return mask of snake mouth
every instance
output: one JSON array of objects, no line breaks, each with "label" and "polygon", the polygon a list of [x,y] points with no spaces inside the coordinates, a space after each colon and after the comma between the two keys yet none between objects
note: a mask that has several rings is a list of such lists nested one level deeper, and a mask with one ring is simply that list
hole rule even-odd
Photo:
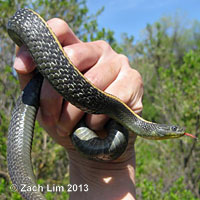
[{"label": "snake mouth", "polygon": [[161,140],[170,139],[174,139],[184,136],[184,133],[180,134],[172,135],[156,136],[142,136],[143,138],[153,140]]}]

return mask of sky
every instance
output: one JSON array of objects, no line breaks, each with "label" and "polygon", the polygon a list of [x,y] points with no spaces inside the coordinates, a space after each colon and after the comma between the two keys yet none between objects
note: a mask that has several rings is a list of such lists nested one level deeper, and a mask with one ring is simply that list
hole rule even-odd
[{"label": "sky", "polygon": [[178,13],[183,16],[183,20],[187,19],[187,21],[197,20],[200,21],[200,0],[87,0],[87,5],[89,9],[89,14],[95,14],[97,10],[104,6],[104,10],[98,18],[98,23],[100,28],[104,27],[111,30],[115,32],[115,37],[120,43],[121,34],[125,32],[129,35],[133,35],[136,41],[141,38],[141,31],[145,28],[147,23],[151,24],[157,21],[164,16],[174,16]]}]

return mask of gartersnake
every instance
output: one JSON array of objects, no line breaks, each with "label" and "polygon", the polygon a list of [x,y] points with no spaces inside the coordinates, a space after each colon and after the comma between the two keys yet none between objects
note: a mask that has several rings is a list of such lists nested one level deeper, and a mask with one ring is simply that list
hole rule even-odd
[{"label": "gartersnake", "polygon": [[91,158],[102,160],[107,160],[114,159],[123,153],[128,143],[128,133],[126,129],[142,137],[149,139],[158,139],[177,138],[184,135],[184,129],[177,126],[166,125],[153,123],[145,120],[136,114],[125,104],[117,98],[100,90],[88,81],[71,62],[65,53],[57,38],[47,24],[38,14],[31,10],[27,9],[20,9],[9,21],[7,27],[9,35],[19,47],[24,44],[32,56],[37,68],[39,72],[29,83],[18,100],[14,109],[9,129],[8,139],[7,156],[9,173],[12,181],[17,187],[22,196],[26,199],[44,199],[43,195],[38,191],[20,192],[21,185],[26,184],[30,186],[36,185],[32,168],[30,156],[34,125],[36,115],[39,104],[39,100],[40,88],[42,83],[43,77],[48,80],[53,87],[68,101],[85,112],[95,114],[105,114],[119,123],[112,122],[109,126],[109,134],[106,142],[98,139],[92,131],[84,129],[84,131],[78,129],[72,135],[73,142],[79,150]]}]

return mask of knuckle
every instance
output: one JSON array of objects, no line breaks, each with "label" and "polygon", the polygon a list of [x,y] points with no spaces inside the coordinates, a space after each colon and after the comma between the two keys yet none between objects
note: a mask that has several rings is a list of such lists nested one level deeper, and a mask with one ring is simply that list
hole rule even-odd
[{"label": "knuckle", "polygon": [[128,57],[123,54],[118,54],[118,60],[122,63],[129,63],[129,61]]},{"label": "knuckle", "polygon": [[125,92],[127,93],[123,92],[117,95],[119,99],[123,102],[127,104],[129,104],[131,93],[132,92]]},{"label": "knuckle", "polygon": [[131,69],[129,62],[129,61],[128,57],[122,54],[117,54],[115,61],[116,64],[121,66],[121,69],[127,69],[125,70],[130,69]]},{"label": "knuckle", "polygon": [[139,86],[140,85],[142,88],[143,86],[143,80],[141,75],[137,70],[133,69],[131,69],[132,71],[132,75],[137,82]]},{"label": "knuckle", "polygon": [[64,27],[69,29],[69,27],[67,23],[62,19],[58,18],[54,17],[56,18],[53,18],[49,20],[48,19],[48,23],[51,27],[52,24],[54,24],[59,27],[63,27],[64,25]]},{"label": "knuckle", "polygon": [[88,72],[90,73],[85,74],[85,77],[93,84],[97,87],[100,85],[101,80],[100,79],[96,74],[92,73]]},{"label": "knuckle", "polygon": [[111,48],[111,47],[108,42],[107,42],[103,40],[99,40],[97,41],[96,41],[99,47],[105,51],[106,50],[110,50]]},{"label": "knuckle", "polygon": [[78,49],[75,50],[75,49],[68,47],[64,47],[64,50],[67,55],[72,62],[78,60],[79,60],[78,54],[79,56],[79,52],[78,51],[77,53]]},{"label": "knuckle", "polygon": [[143,106],[142,101],[139,101],[133,108],[133,109],[135,113],[140,114],[142,112],[143,108]]}]

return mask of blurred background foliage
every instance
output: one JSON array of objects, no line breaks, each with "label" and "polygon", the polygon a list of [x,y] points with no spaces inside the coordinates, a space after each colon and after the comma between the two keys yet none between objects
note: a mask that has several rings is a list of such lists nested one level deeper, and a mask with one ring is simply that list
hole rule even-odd
[{"label": "blurred background foliage", "polygon": [[[143,32],[143,37],[137,42],[134,41],[134,36],[128,36],[125,32],[122,36],[122,40],[120,43],[116,41],[113,31],[98,27],[98,16],[103,12],[103,8],[98,11],[95,15],[89,15],[85,0],[0,0],[0,7],[0,111],[0,200],[11,199],[17,200],[21,198],[18,193],[10,191],[9,187],[11,183],[8,175],[6,161],[6,149],[7,133],[11,112],[17,97],[20,93],[18,81],[15,73],[12,68],[15,50],[15,46],[8,36],[6,30],[6,25],[8,18],[14,14],[17,9],[24,7],[32,8],[39,13],[47,20],[53,17],[59,17],[67,21],[67,22],[80,39],[84,41],[91,41],[101,39],[105,40],[118,52],[127,55],[130,61],[131,66],[136,69],[141,73],[144,82],[143,117],[151,121],[172,124],[178,124],[182,126],[187,127],[187,131],[199,137],[200,133],[200,21],[193,21],[188,27],[183,21],[183,16],[164,17],[153,24],[148,24]],[[163,199],[164,200],[196,200],[200,198],[200,145],[197,141],[184,136],[183,138],[175,140],[153,141],[138,138],[136,142],[136,176],[137,198],[147,200]],[[38,124],[36,124],[33,146],[32,158],[34,166],[34,170],[40,185],[46,183],[50,184],[65,185],[69,183],[68,164],[68,159],[67,152],[50,138]],[[68,193],[46,193],[47,199],[68,199]]]}]

